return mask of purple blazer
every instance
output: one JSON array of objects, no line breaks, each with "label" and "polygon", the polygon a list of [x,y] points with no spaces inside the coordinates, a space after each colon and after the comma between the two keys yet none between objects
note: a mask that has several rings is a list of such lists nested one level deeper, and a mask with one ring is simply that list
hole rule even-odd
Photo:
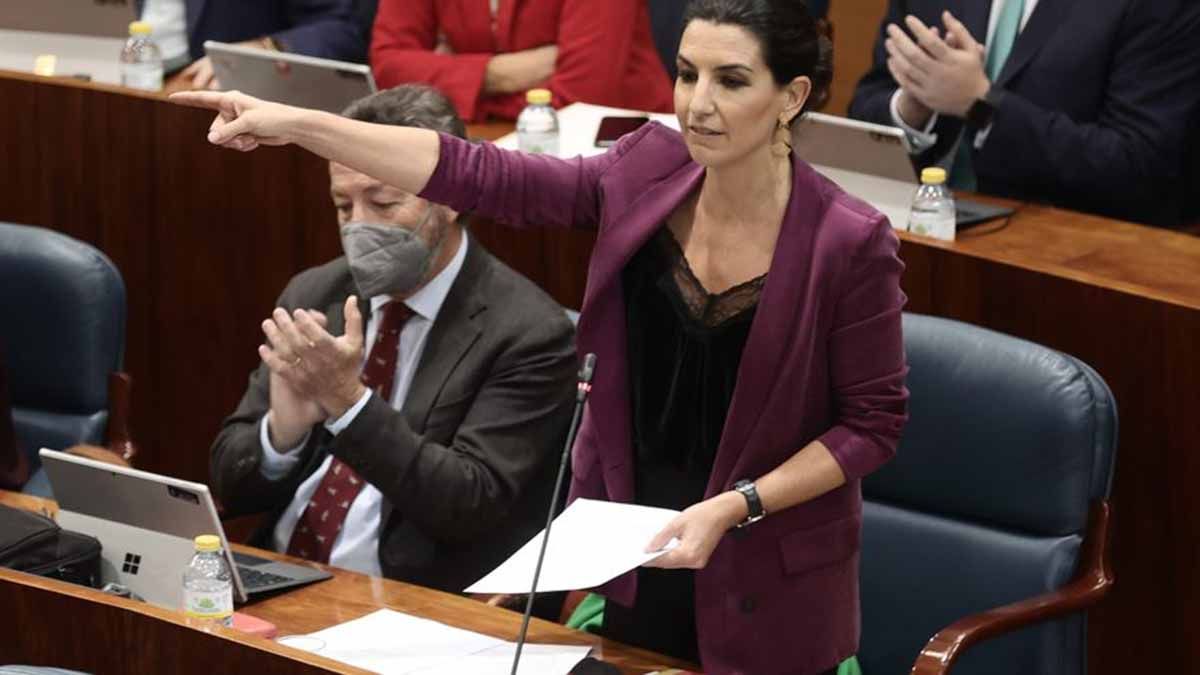
[{"label": "purple blazer", "polygon": [[[751,328],[706,496],[726,491],[740,478],[754,479],[774,469],[811,441],[820,440],[829,448],[848,479],[843,487],[724,536],[706,567],[696,573],[696,607],[700,652],[707,673],[818,673],[856,653],[860,629],[858,577],[861,519],[861,478],[887,461],[894,453],[906,416],[905,362],[901,332],[902,291],[898,241],[883,214],[847,194],[796,157],[793,161],[794,183],[759,306]],[[679,133],[652,122],[622,139],[604,156],[570,160],[515,153],[442,135],[440,162],[421,196],[516,225],[578,226],[598,229],[578,330],[578,351],[598,355],[594,386],[573,452],[571,499],[582,497],[626,502],[635,501],[622,268],[688,195],[700,187],[705,170],[692,160]],[[614,601],[631,604],[636,592],[636,575],[629,573],[599,589]]]}]

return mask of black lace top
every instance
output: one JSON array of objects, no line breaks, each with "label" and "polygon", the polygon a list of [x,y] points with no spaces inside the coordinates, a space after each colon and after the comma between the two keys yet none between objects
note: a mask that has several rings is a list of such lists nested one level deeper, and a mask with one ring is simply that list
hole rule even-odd
[{"label": "black lace top", "polygon": [[765,280],[764,275],[716,294],[710,294],[695,276],[670,230],[664,226],[636,255],[624,271],[634,447],[638,458],[636,494],[639,503],[680,509],[702,500],[732,398],[742,353]]},{"label": "black lace top", "polygon": [[[633,444],[637,458],[635,473],[635,499],[638,504],[680,509],[702,501],[733,395],[739,364],[765,280],[765,275],[716,294],[709,294],[694,275],[671,231],[664,226],[633,258],[623,272],[627,317]],[[697,663],[699,659],[695,625],[694,576],[690,570],[665,570],[642,567],[638,571],[638,593],[632,609],[610,602],[606,605],[602,632],[608,637]]]}]

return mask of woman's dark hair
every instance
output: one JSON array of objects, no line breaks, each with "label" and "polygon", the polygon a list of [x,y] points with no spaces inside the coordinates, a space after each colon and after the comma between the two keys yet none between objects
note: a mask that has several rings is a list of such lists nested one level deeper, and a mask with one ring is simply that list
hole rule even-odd
[{"label": "woman's dark hair", "polygon": [[809,13],[807,3],[802,0],[690,0],[684,15],[683,28],[695,20],[702,20],[717,24],[740,26],[758,39],[764,59],[777,85],[784,86],[799,76],[808,76],[812,82],[812,90],[803,110],[819,107],[825,102],[832,79],[832,44],[822,31],[818,21]]}]

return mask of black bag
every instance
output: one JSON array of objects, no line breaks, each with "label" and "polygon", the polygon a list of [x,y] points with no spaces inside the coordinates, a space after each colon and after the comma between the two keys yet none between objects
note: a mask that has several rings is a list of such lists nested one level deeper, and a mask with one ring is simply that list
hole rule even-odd
[{"label": "black bag", "polygon": [[50,518],[28,511],[0,505],[0,566],[95,588],[99,587],[101,543],[93,537],[63,530]]}]

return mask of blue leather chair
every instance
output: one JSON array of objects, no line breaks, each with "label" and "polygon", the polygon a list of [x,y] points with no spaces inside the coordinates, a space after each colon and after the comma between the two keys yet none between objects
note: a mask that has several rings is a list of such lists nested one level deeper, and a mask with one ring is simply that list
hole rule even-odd
[{"label": "blue leather chair", "polygon": [[79,444],[106,445],[126,461],[135,452],[127,429],[131,380],[121,370],[125,337],[126,299],[123,280],[111,261],[92,246],[62,234],[42,228],[0,223],[0,317],[0,342],[5,348],[8,380],[18,451],[26,453],[34,474],[23,491],[43,495],[50,493],[36,453],[42,446],[61,450]]},{"label": "blue leather chair", "polygon": [[[863,482],[864,520],[861,574],[863,629],[859,658],[865,674],[943,673],[960,657],[955,675],[1082,675],[1086,674],[1086,617],[1079,611],[1097,602],[1114,582],[1107,556],[1108,498],[1113,474],[1117,431],[1116,405],[1105,382],[1087,365],[1068,355],[1019,339],[958,322],[919,315],[904,316],[904,336],[909,365],[910,417],[895,459]],[[984,642],[964,655],[967,646]]]}]

